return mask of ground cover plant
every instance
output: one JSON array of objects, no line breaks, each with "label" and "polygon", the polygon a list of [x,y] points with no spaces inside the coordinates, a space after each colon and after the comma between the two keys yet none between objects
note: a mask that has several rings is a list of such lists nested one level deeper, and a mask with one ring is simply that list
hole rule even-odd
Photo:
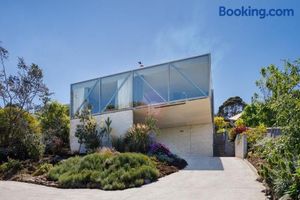
[{"label": "ground cover plant", "polygon": [[135,187],[157,180],[159,173],[155,166],[155,164],[150,158],[145,155],[137,153],[116,153],[109,151],[102,153],[95,153],[82,157],[76,157],[70,158],[53,167],[49,172],[49,177],[51,180],[58,181],[59,187],[78,188],[86,187],[95,188],[99,188],[107,190],[126,189],[124,188]]},{"label": "ground cover plant", "polygon": [[11,177],[19,171],[22,167],[21,163],[20,162],[20,161],[12,159],[8,159],[8,161],[0,165],[0,178],[3,179],[7,179]]},{"label": "ground cover plant", "polygon": [[[50,156],[42,158],[38,161],[30,160],[24,160],[22,161],[11,159],[0,165],[0,180],[9,180],[33,183],[49,186],[69,188],[80,187],[98,188],[103,189],[98,182],[96,183],[89,179],[89,173],[95,177],[98,174],[92,172],[92,168],[81,170],[79,174],[75,175],[73,167],[81,165],[81,167],[86,166],[93,166],[97,164],[97,158],[94,162],[94,157],[99,157],[92,154],[85,155],[71,155],[63,157],[59,156]],[[138,185],[149,183],[159,178],[178,171],[182,167],[170,165],[171,163],[157,159],[156,156],[148,156],[143,154],[127,152],[128,153],[121,153],[109,148],[103,148],[95,153],[93,154],[107,154],[103,157],[107,157],[104,165],[109,168],[103,175],[103,181],[105,179],[104,183],[107,184],[106,189],[122,189],[124,185],[122,184],[117,184],[119,181],[120,174],[124,173],[122,180],[127,180],[126,178],[129,174],[129,182],[136,178],[139,179],[132,184],[125,184],[125,188],[129,187],[140,186]],[[130,171],[126,171],[128,167],[140,163],[143,167],[138,171],[134,171],[134,168],[129,167]],[[119,167],[119,172],[115,172],[119,175],[109,175]],[[122,156],[113,159],[111,155],[121,155]],[[115,182],[114,186],[108,184],[109,181]],[[152,163],[147,167],[145,167],[145,163]],[[93,168],[95,172],[97,171],[97,166]],[[59,182],[59,177],[60,177],[63,182]],[[155,170],[153,178],[151,175]],[[152,178],[147,178],[149,174]],[[143,182],[141,177],[144,177]],[[82,161],[86,156],[87,158]],[[50,170],[51,172],[51,178],[50,175]]]}]

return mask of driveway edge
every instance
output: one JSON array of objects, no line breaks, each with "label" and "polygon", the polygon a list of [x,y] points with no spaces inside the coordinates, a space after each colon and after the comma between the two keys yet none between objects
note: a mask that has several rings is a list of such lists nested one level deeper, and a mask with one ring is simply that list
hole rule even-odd
[{"label": "driveway edge", "polygon": [[257,176],[258,178],[259,176],[257,169],[247,160],[247,159],[243,159],[245,162],[250,168]]}]

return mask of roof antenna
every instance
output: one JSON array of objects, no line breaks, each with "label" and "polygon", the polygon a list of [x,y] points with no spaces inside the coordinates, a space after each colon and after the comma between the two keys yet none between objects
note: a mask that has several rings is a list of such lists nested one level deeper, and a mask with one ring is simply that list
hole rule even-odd
[{"label": "roof antenna", "polygon": [[140,60],[138,63],[140,68],[144,67],[144,66]]}]

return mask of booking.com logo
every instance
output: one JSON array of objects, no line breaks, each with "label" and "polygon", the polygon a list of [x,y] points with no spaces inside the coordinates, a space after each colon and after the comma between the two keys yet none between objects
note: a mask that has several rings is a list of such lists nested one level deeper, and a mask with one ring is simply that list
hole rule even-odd
[{"label": "booking.com logo", "polygon": [[263,19],[270,16],[270,17],[279,16],[294,16],[294,9],[276,9],[272,8],[268,9],[263,8],[257,9],[258,8],[253,8],[250,6],[246,7],[242,6],[243,7],[233,9],[231,8],[227,8],[224,6],[219,6],[219,16],[236,16],[249,17],[247,16],[254,17],[258,17],[261,19]]}]

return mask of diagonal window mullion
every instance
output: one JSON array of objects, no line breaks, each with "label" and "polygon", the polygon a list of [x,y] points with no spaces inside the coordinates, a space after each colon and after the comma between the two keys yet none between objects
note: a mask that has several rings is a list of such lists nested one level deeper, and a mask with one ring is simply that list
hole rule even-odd
[{"label": "diagonal window mullion", "polygon": [[112,101],[122,87],[129,78],[131,75],[130,73],[124,80],[114,93],[111,98],[102,110],[101,112],[104,112],[106,108]]},{"label": "diagonal window mullion", "polygon": [[152,103],[152,102],[148,97],[144,95],[144,97],[147,101],[148,103]]},{"label": "diagonal window mullion", "polygon": [[147,81],[137,72],[135,72],[139,77],[140,78],[155,92],[164,102],[168,102],[164,99],[166,98],[164,98],[153,88],[151,84]]},{"label": "diagonal window mullion", "polygon": [[85,96],[85,98],[78,108],[76,112],[76,113],[79,112],[79,111],[83,106],[86,102],[92,92],[96,86],[99,82],[99,80],[96,81],[96,82],[92,87],[87,96],[86,98]]},{"label": "diagonal window mullion", "polygon": [[173,64],[169,65],[176,70],[183,78],[191,84],[198,90],[202,93],[202,95],[206,96],[205,92],[193,81],[183,72],[175,66]]}]

